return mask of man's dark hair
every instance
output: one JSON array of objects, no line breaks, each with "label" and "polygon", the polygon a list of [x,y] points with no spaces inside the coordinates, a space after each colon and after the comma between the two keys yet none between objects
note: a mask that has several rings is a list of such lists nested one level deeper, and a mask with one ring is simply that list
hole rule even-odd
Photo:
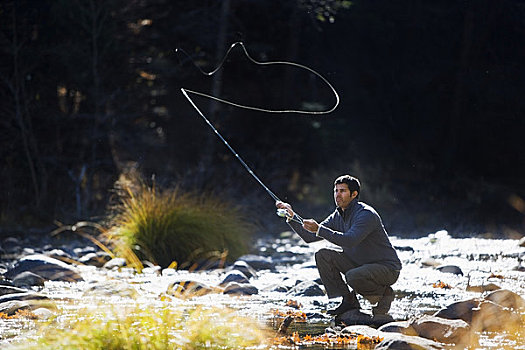
[{"label": "man's dark hair", "polygon": [[348,175],[343,175],[339,177],[334,181],[334,186],[338,184],[347,184],[348,187],[351,192],[356,191],[357,191],[359,196],[360,192],[360,181],[355,177]]}]

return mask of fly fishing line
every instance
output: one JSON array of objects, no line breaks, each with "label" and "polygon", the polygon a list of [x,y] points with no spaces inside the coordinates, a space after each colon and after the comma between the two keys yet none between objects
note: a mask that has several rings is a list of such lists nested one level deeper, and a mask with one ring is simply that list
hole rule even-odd
[{"label": "fly fishing line", "polygon": [[[223,99],[216,96],[184,88],[180,88],[182,93],[192,106],[206,123],[226,146],[246,170],[270,196],[275,201],[281,201],[263,182],[232,147],[198,107],[191,98],[190,94],[207,98],[225,104],[233,106],[238,108],[268,113],[291,113],[311,115],[320,115],[330,113],[336,109],[340,101],[339,96],[333,86],[320,74],[314,70],[306,66],[297,63],[285,61],[275,61],[261,62],[254,59],[250,56],[246,48],[242,42],[237,42],[232,44],[219,64],[213,71],[206,72],[196,65],[188,54],[184,51],[176,48],[175,52],[179,51],[185,54],[203,75],[211,76],[221,69],[231,51],[237,46],[241,47],[246,57],[253,63],[260,66],[279,65],[287,65],[303,69],[313,74],[319,78],[329,87],[335,98],[334,106],[327,110],[323,111],[296,110],[292,109],[276,110],[241,104]],[[294,217],[289,216],[287,210],[279,209],[277,215],[297,222],[303,224],[303,218],[294,212]]]}]

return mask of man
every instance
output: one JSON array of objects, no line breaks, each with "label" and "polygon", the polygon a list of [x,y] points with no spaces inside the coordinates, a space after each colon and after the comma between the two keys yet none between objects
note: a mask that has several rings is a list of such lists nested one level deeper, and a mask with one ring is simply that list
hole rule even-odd
[{"label": "man", "polygon": [[[397,281],[401,268],[401,263],[395,250],[392,246],[378,213],[370,206],[358,200],[360,189],[360,183],[358,179],[349,175],[344,175],[337,178],[334,182],[334,198],[336,206],[336,210],[319,224],[314,219],[305,219],[302,224],[291,220],[295,215],[290,204],[278,201],[276,207],[287,211],[288,223],[291,227],[305,242],[310,243],[324,239],[342,248],[338,250],[323,248],[316,252],[315,257],[317,268],[329,298],[343,297],[341,304],[336,309],[327,311],[332,315],[338,315],[353,309],[361,309],[356,293],[361,295],[375,305],[372,310],[374,316],[385,315],[389,311],[394,295],[391,285]],[[341,275],[345,274],[346,284]],[[351,292],[348,287],[352,288]]]}]

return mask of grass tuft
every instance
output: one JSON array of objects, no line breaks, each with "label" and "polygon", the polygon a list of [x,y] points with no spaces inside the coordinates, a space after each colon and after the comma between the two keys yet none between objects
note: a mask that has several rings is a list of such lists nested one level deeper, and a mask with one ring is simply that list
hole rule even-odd
[{"label": "grass tuft", "polygon": [[228,260],[233,260],[247,252],[247,245],[252,228],[242,215],[240,210],[212,195],[197,195],[183,192],[179,189],[161,189],[143,184],[135,187],[125,182],[118,191],[119,196],[111,223],[111,229],[107,231],[112,239],[116,238],[121,244],[116,244],[117,250],[125,252],[131,250],[141,259],[147,259],[163,267],[174,266],[174,260],[180,268],[194,263],[214,259],[220,259],[227,255]]},{"label": "grass tuft", "polygon": [[223,350],[250,349],[263,345],[267,337],[253,321],[237,315],[226,309],[208,309],[198,308],[188,311],[178,311],[165,307],[159,310],[149,308],[145,310],[138,306],[134,308],[119,309],[119,311],[102,309],[81,312],[67,322],[51,322],[41,330],[37,340],[14,344],[12,349],[34,350],[39,349],[130,350],[139,350],[146,349],[150,350],[173,349],[189,350],[204,349],[219,349]]}]

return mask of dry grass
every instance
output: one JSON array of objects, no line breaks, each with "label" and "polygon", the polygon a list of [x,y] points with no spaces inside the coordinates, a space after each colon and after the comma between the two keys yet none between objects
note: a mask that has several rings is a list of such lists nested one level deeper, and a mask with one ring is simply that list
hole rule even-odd
[{"label": "dry grass", "polygon": [[143,184],[137,187],[124,184],[119,190],[119,200],[113,211],[111,227],[108,231],[110,240],[116,241],[117,252],[129,254],[131,250],[141,259],[147,259],[163,267],[173,266],[174,260],[179,267],[183,263],[188,264],[222,257],[226,254],[229,260],[233,260],[246,252],[252,230],[251,226],[243,217],[240,210],[212,195],[196,195],[184,192],[179,189],[161,189]]}]

